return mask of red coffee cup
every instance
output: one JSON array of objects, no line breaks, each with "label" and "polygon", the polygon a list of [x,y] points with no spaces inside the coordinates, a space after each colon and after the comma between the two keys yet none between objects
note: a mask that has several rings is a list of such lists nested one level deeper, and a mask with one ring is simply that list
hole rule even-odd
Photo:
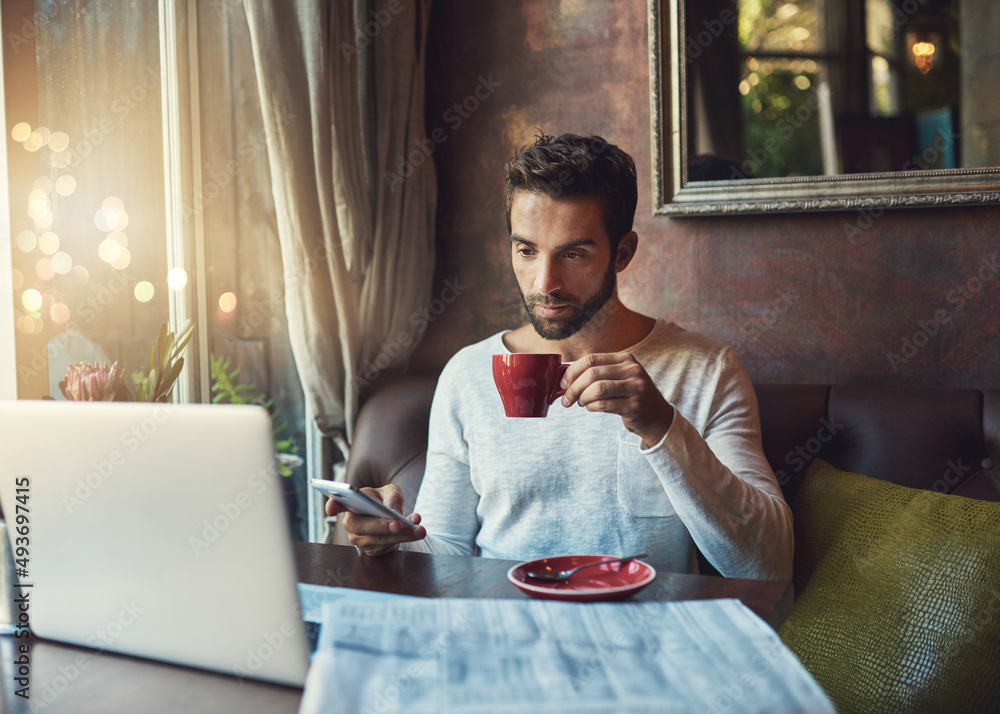
[{"label": "red coffee cup", "polygon": [[566,392],[559,386],[569,363],[561,363],[561,355],[553,354],[514,353],[516,354],[497,354],[492,357],[493,376],[507,417],[545,417],[550,404]]}]

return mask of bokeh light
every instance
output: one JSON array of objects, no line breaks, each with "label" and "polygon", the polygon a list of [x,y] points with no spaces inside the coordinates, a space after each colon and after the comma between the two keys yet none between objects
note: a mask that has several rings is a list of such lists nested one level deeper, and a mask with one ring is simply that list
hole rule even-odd
[{"label": "bokeh light", "polygon": [[17,326],[18,330],[25,334],[31,335],[40,334],[43,328],[43,324],[41,318],[37,319],[30,315],[21,315],[17,320]]},{"label": "bokeh light", "polygon": [[70,319],[70,312],[69,308],[65,303],[57,302],[52,305],[49,311],[49,315],[52,321],[57,324],[65,324]]},{"label": "bokeh light", "polygon": [[86,268],[81,265],[74,265],[70,271],[69,276],[73,283],[79,286],[86,285],[89,281],[89,273]]},{"label": "bokeh light", "polygon": [[131,263],[132,258],[130,251],[126,248],[119,248],[118,254],[110,262],[110,266],[118,270],[125,270]]},{"label": "bokeh light", "polygon": [[53,167],[60,169],[64,169],[68,167],[72,160],[72,155],[70,151],[64,150],[65,151],[53,152],[50,157],[50,162]]},{"label": "bokeh light", "polygon": [[43,280],[51,280],[55,274],[51,258],[43,257],[36,262],[35,269],[36,275]]},{"label": "bokeh light", "polygon": [[172,268],[168,273],[167,278],[168,287],[172,290],[177,291],[183,289],[186,285],[188,281],[188,276],[186,272],[183,268]]},{"label": "bokeh light", "polygon": [[102,201],[102,207],[95,213],[94,222],[98,229],[104,232],[121,231],[127,227],[128,223],[128,216],[125,210],[123,201],[116,196],[109,196]]},{"label": "bokeh light", "polygon": [[31,288],[23,292],[21,296],[21,305],[28,311],[34,313],[38,312],[42,305],[42,295],[38,290]]},{"label": "bokeh light", "polygon": [[76,179],[72,175],[66,174],[58,178],[55,183],[55,191],[62,196],[68,196],[74,193],[77,185]]},{"label": "bokeh light", "polygon": [[23,285],[24,281],[24,277],[22,272],[16,268],[12,270],[12,286],[15,291],[20,289]]},{"label": "bokeh light", "polygon": [[34,231],[28,230],[22,230],[17,237],[17,245],[20,250],[26,253],[31,252],[37,245],[38,238]]},{"label": "bokeh light", "polygon": [[47,231],[52,227],[53,219],[53,215],[52,210],[46,209],[45,213],[40,217],[32,219],[36,229],[40,231]]},{"label": "bokeh light", "polygon": [[37,131],[33,131],[22,144],[25,150],[32,152],[38,151],[41,147],[41,138]]},{"label": "bokeh light", "polygon": [[237,299],[234,293],[231,292],[227,292],[220,295],[218,303],[221,310],[225,313],[230,313],[234,311],[237,305]]},{"label": "bokeh light", "polygon": [[98,254],[101,260],[109,264],[118,257],[122,249],[120,245],[114,239],[106,238],[98,245]]},{"label": "bokeh light", "polygon": [[49,141],[49,148],[55,152],[61,152],[67,149],[69,145],[69,136],[64,132],[58,131],[51,134]]},{"label": "bokeh light", "polygon": [[36,222],[42,219],[49,210],[49,206],[47,196],[45,202],[33,201],[29,202],[27,214]]},{"label": "bokeh light", "polygon": [[94,217],[94,223],[98,230],[106,233],[114,230],[113,226],[109,224],[109,213],[114,213],[103,208],[96,210]]},{"label": "bokeh light", "polygon": [[52,180],[47,176],[40,176],[33,181],[32,188],[34,190],[40,190],[47,194],[51,193],[53,186]]},{"label": "bokeh light", "polygon": [[111,195],[105,198],[102,202],[102,209],[118,211],[124,211],[124,202],[119,197]]},{"label": "bokeh light", "polygon": [[29,124],[25,122],[19,122],[12,129],[11,135],[14,140],[22,143],[30,137],[31,133],[31,128]]},{"label": "bokeh light", "polygon": [[69,273],[73,266],[72,257],[64,251],[59,251],[52,256],[52,265],[54,272],[60,275],[65,275]]},{"label": "bokeh light", "polygon": [[134,293],[136,300],[142,303],[149,302],[153,297],[155,293],[155,288],[149,281],[141,281],[134,286]]},{"label": "bokeh light", "polygon": [[107,235],[107,239],[114,240],[120,246],[123,248],[128,247],[128,240],[126,234],[120,231],[115,231]]},{"label": "bokeh light", "polygon": [[40,251],[46,255],[53,255],[59,250],[60,244],[60,238],[54,233],[50,231],[42,234],[38,239],[38,246]]},{"label": "bokeh light", "polygon": [[49,199],[48,194],[43,188],[35,188],[28,194],[28,203],[29,209],[43,210],[49,206]]}]

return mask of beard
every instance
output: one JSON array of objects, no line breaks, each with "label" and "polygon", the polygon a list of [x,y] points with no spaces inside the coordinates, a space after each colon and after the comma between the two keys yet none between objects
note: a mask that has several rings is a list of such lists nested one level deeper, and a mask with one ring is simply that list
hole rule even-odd
[{"label": "beard", "polygon": [[[567,339],[581,330],[599,312],[615,293],[616,287],[616,273],[613,261],[609,261],[609,265],[600,289],[583,302],[569,295],[558,293],[546,296],[538,295],[525,296],[519,285],[519,293],[531,323],[538,335],[547,340],[560,340]],[[569,309],[566,314],[555,317],[543,317],[536,314],[533,308],[537,305],[566,305]]]}]

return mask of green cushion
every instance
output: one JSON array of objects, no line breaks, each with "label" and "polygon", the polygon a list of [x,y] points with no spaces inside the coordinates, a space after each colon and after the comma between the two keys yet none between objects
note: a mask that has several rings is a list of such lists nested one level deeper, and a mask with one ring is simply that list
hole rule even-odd
[{"label": "green cushion", "polygon": [[817,459],[810,467],[792,504],[795,539],[795,607],[779,634],[834,701],[840,712],[1000,712],[1000,504],[902,487],[892,483],[841,471]]}]

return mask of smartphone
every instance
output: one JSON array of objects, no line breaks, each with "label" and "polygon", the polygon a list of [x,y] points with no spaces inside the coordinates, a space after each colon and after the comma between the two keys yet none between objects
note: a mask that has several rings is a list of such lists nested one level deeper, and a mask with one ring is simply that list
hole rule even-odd
[{"label": "smartphone", "polygon": [[350,511],[357,514],[382,518],[394,518],[409,527],[416,527],[413,523],[380,501],[359,490],[355,485],[321,479],[312,479],[310,483],[312,487],[336,501]]}]

